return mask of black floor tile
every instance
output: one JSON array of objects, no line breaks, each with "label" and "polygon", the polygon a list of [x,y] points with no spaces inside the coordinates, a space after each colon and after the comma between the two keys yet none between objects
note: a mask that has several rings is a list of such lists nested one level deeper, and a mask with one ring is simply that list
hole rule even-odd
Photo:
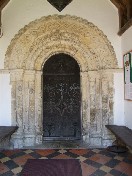
[{"label": "black floor tile", "polygon": [[91,160],[88,159],[84,161],[85,163],[92,166],[96,168],[100,168],[102,165],[102,164],[95,162]]},{"label": "black floor tile", "polygon": [[112,174],[114,176],[122,176],[122,172],[118,171],[114,169],[113,168],[110,172],[110,174]]},{"label": "black floor tile", "polygon": [[42,157],[41,155],[35,152],[33,152],[29,154],[31,156],[36,159],[38,159]]},{"label": "black floor tile", "polygon": [[51,154],[50,154],[47,156],[45,156],[49,159],[53,158],[61,154],[59,152],[55,152]]},{"label": "black floor tile", "polygon": [[117,154],[110,152],[107,150],[103,150],[99,153],[109,157],[114,158]]},{"label": "black floor tile", "polygon": [[123,161],[129,164],[132,164],[132,160],[127,158],[126,158],[124,159],[123,160]]},{"label": "black floor tile", "polygon": [[7,172],[3,174],[0,174],[0,176],[14,176],[14,173],[10,171]]},{"label": "black floor tile", "polygon": [[4,165],[6,165],[9,169],[13,169],[17,167],[18,167],[20,166],[16,164],[13,160],[10,160],[4,163]]},{"label": "black floor tile", "polygon": [[1,151],[0,154],[0,159],[1,159],[7,156],[3,153]]},{"label": "black floor tile", "polygon": [[25,155],[25,152],[23,151],[19,152],[18,152],[10,156],[11,160],[12,159]]},{"label": "black floor tile", "polygon": [[77,158],[79,155],[76,154],[68,151],[69,152],[67,152],[64,154],[73,158]]},{"label": "black floor tile", "polygon": [[94,153],[96,152],[90,151],[82,156],[85,156],[83,157],[89,158],[97,153]]},{"label": "black floor tile", "polygon": [[110,160],[108,163],[104,164],[109,167],[113,168],[120,163],[120,161],[115,159]]},{"label": "black floor tile", "polygon": [[107,173],[101,170],[97,170],[97,171],[93,173],[97,176],[105,176]]}]

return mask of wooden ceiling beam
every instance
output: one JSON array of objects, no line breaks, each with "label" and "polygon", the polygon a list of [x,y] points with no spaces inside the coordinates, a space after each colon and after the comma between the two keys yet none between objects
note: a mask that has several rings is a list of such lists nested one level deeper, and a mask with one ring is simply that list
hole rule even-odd
[{"label": "wooden ceiling beam", "polygon": [[[127,0],[126,6],[127,10],[126,13],[127,17],[127,21],[125,23],[120,25],[120,29],[119,30],[118,35],[122,35],[128,28],[132,26],[132,0]],[[123,17],[120,16],[123,14],[119,14],[121,15],[119,15],[120,19],[119,21],[122,23],[123,23],[122,20],[123,22]],[[121,13],[121,11],[119,12]]]},{"label": "wooden ceiling beam", "polygon": [[118,35],[121,36],[128,28],[132,26],[132,17],[123,27],[119,29]]},{"label": "wooden ceiling beam", "polygon": [[2,36],[2,32],[1,25],[1,10],[0,12],[0,38]]},{"label": "wooden ceiling beam", "polygon": [[109,0],[118,8],[119,18],[119,30],[118,35],[122,35],[131,25],[132,27],[132,0],[125,0],[127,1],[121,0]]},{"label": "wooden ceiling beam", "polygon": [[2,9],[7,5],[10,0],[0,0],[0,38],[2,35],[2,24],[1,19]]},{"label": "wooden ceiling beam", "polygon": [[132,0],[128,0],[127,5],[127,18],[129,21],[132,17]]},{"label": "wooden ceiling beam", "polygon": [[0,11],[7,5],[10,0],[0,0]]},{"label": "wooden ceiling beam", "polygon": [[125,8],[125,7],[121,1],[119,0],[110,0],[116,7],[124,10]]},{"label": "wooden ceiling beam", "polygon": [[119,20],[119,29],[123,28],[121,27],[124,26],[124,22],[123,13],[124,13],[122,9],[120,8],[118,8]]}]

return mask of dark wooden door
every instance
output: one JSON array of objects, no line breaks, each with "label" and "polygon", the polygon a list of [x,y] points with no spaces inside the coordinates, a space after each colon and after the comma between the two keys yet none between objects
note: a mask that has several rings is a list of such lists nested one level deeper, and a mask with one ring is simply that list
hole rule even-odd
[{"label": "dark wooden door", "polygon": [[68,55],[64,54],[59,54],[52,56],[45,64],[43,72],[43,128],[44,134],[43,132],[44,139],[50,140],[55,139],[61,140],[65,139],[69,140],[74,139],[80,139],[81,137],[81,130],[80,109],[80,71],[79,67],[77,63],[73,58]]}]

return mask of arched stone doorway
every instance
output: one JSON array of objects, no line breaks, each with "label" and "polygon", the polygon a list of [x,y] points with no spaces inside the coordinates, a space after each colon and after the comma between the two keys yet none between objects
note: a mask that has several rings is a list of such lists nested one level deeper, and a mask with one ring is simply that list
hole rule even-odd
[{"label": "arched stone doorway", "polygon": [[61,53],[51,56],[46,62],[43,69],[43,139],[46,140],[76,140],[81,139],[81,107],[80,86],[80,69],[78,63],[70,56],[66,54]]},{"label": "arched stone doorway", "polygon": [[64,16],[52,15],[54,16],[43,17],[40,19],[32,22],[19,31],[19,33],[15,36],[7,50],[5,60],[5,69],[9,71],[11,76],[11,81],[12,91],[11,95],[12,121],[12,125],[18,125],[19,129],[12,138],[15,147],[19,148],[25,146],[39,144],[43,143],[43,104],[42,77],[44,65],[48,59],[54,55],[61,53],[69,55],[76,60],[80,68],[80,78],[81,102],[82,140],[86,142],[91,146],[100,146],[110,144],[112,138],[105,126],[107,124],[112,124],[114,117],[113,113],[114,95],[114,90],[113,75],[117,68],[118,68],[117,61],[114,50],[109,41],[102,31],[93,24],[83,19],[73,16],[68,15]]}]

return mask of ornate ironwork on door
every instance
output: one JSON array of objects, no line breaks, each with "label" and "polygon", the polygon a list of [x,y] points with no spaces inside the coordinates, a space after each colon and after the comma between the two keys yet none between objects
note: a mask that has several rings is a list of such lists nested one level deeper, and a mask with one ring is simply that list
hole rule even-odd
[{"label": "ornate ironwork on door", "polygon": [[81,137],[81,129],[80,108],[80,69],[77,63],[71,56],[64,54],[57,54],[53,56],[52,56],[45,64],[43,72],[43,128],[44,134],[43,132],[44,139],[60,139],[58,140],[65,139],[80,139]]}]

